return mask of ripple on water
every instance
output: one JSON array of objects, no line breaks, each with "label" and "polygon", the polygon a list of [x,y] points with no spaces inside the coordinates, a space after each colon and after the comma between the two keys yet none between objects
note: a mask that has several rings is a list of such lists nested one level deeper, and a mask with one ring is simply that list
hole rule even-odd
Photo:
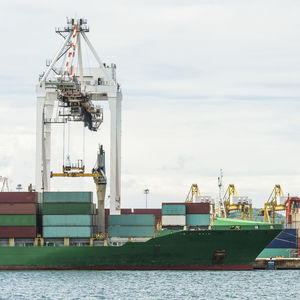
[{"label": "ripple on water", "polygon": [[224,271],[220,272],[192,271],[0,271],[0,299],[120,299],[244,299],[300,299],[300,270],[287,271]]}]

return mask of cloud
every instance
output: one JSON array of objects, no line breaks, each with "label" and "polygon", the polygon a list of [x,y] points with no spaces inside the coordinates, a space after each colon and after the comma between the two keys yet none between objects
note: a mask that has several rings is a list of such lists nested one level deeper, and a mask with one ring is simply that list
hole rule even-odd
[{"label": "cloud", "polygon": [[[0,7],[0,17],[5,25],[0,28],[3,44],[1,51],[0,88],[1,120],[0,175],[9,175],[14,184],[21,183],[25,186],[34,180],[35,126],[35,86],[39,75],[45,68],[45,59],[52,57],[63,40],[54,33],[54,27],[65,25],[65,16],[70,16],[70,6],[80,15],[87,17],[91,30],[89,37],[103,60],[117,63],[117,76],[124,92],[122,123],[122,205],[129,207],[145,205],[143,190],[147,185],[150,189],[149,205],[158,207],[162,201],[183,201],[191,184],[197,182],[203,194],[218,195],[217,178],[220,168],[224,169],[225,184],[235,183],[240,194],[249,195],[257,206],[262,206],[275,184],[280,183],[286,192],[300,194],[299,135],[300,88],[299,81],[300,76],[299,5],[299,1],[150,1],[111,2],[87,1],[32,1],[4,1]],[[104,123],[99,133],[86,133],[86,151],[85,156],[87,168],[93,168],[98,142],[104,143],[109,164],[109,111],[106,103],[102,103],[105,107]],[[54,179],[51,183],[54,189],[94,190],[93,180]],[[52,170],[60,170],[62,162],[62,129],[54,125],[52,147],[53,154]],[[74,159],[82,157],[82,127],[74,125],[72,138]],[[84,50],[85,62],[92,65],[95,60],[86,57],[88,51]]]}]

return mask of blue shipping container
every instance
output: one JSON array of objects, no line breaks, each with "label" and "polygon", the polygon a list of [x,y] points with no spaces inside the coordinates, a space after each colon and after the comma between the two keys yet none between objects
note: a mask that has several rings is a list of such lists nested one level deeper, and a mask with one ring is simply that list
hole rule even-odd
[{"label": "blue shipping container", "polygon": [[74,227],[50,226],[52,227],[43,227],[43,237],[46,238],[62,238],[66,237],[73,238],[88,238],[92,236],[93,232],[93,228],[88,226]]},{"label": "blue shipping container", "polygon": [[92,224],[92,219],[91,215],[44,215],[43,218],[43,226],[91,226]]},{"label": "blue shipping container", "polygon": [[162,215],[185,215],[186,211],[186,208],[184,204],[173,205],[169,205],[165,204],[163,205],[162,206]]},{"label": "blue shipping container", "polygon": [[155,231],[155,227],[153,226],[109,226],[108,229],[108,235],[111,237],[154,237]]},{"label": "blue shipping container", "polygon": [[295,229],[286,229],[280,233],[266,248],[297,248],[297,230]]},{"label": "blue shipping container", "polygon": [[108,225],[129,225],[134,226],[138,225],[145,226],[154,226],[155,224],[155,219],[154,215],[146,215],[138,214],[136,215],[109,215],[108,218]]},{"label": "blue shipping container", "polygon": [[208,226],[210,223],[210,215],[208,214],[187,214],[186,217],[186,225],[189,226]]},{"label": "blue shipping container", "polygon": [[80,202],[85,203],[91,203],[92,201],[92,192],[44,192],[43,195],[43,202],[46,203],[56,203],[54,202],[60,203],[64,203],[68,202],[70,203],[74,202],[76,203]]}]

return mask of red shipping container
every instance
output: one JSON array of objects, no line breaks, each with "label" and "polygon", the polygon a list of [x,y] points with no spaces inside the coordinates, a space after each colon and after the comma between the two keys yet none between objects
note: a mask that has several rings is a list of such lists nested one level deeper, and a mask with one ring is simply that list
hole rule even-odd
[{"label": "red shipping container", "polygon": [[124,209],[121,209],[121,215],[127,215],[132,214],[132,212],[131,208],[127,209],[128,208]]},{"label": "red shipping container", "polygon": [[298,244],[298,249],[300,249],[300,238],[298,238],[298,243],[297,246]]},{"label": "red shipping container", "polygon": [[210,204],[208,203],[185,203],[186,209],[186,214],[209,214],[210,212]]},{"label": "red shipping container", "polygon": [[9,214],[16,215],[23,215],[21,214],[27,215],[25,214],[35,215],[36,213],[36,204],[32,203],[0,203],[0,215],[11,215]]},{"label": "red shipping container", "polygon": [[0,203],[37,203],[38,193],[36,192],[0,192]]},{"label": "red shipping container", "polygon": [[0,238],[35,238],[36,236],[36,227],[26,226],[2,226],[0,228]]}]

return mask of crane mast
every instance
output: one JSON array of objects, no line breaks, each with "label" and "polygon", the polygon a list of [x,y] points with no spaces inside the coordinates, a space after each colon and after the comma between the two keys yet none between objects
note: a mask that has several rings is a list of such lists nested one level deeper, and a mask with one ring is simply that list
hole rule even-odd
[{"label": "crane mast", "polygon": [[[111,119],[110,126],[110,214],[120,214],[120,205],[121,193],[120,189],[121,159],[121,110],[122,92],[116,80],[116,65],[103,63],[87,36],[89,29],[86,19],[67,18],[67,23],[64,27],[56,28],[56,32],[64,39],[60,47],[45,71],[40,77],[36,89],[37,102],[36,127],[36,191],[51,191],[50,178],[55,176],[66,177],[93,177],[96,185],[98,201],[104,216],[104,201],[106,186],[105,163],[104,164],[105,155],[102,145],[99,149],[96,166],[91,173],[85,173],[85,165],[79,162],[77,170],[63,163],[63,173],[54,173],[50,171],[51,155],[51,142],[52,124],[66,124],[72,122],[82,122],[90,131],[97,132],[103,121],[103,110],[99,102],[108,100]],[[92,67],[83,65],[82,50],[83,42],[95,58],[97,65]]]}]

